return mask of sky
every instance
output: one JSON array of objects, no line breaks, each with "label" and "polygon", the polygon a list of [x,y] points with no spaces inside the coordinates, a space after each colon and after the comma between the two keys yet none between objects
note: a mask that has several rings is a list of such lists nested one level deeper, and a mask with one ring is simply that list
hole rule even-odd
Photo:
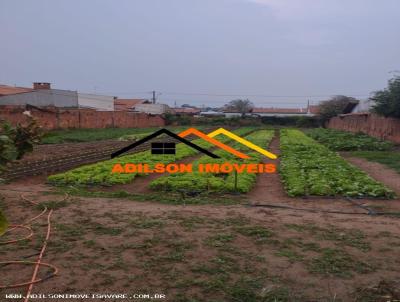
[{"label": "sky", "polygon": [[139,97],[150,98],[150,91],[157,91],[158,101],[179,106],[186,103],[202,106],[221,106],[233,99],[248,98],[258,107],[304,107],[309,99],[312,104],[338,94],[367,98],[371,92],[384,88],[389,80],[400,68],[400,0],[129,0],[0,0],[0,83],[5,84],[30,87],[34,81],[51,82],[54,88],[117,96],[121,98]]}]

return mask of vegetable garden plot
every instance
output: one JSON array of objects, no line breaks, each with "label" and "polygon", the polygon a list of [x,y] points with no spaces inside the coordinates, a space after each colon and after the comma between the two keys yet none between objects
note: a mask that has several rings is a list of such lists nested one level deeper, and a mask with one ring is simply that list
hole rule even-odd
[{"label": "vegetable garden plot", "polygon": [[285,188],[289,196],[303,196],[308,195],[331,196],[375,197],[381,197],[390,198],[394,197],[394,192],[374,180],[364,172],[348,163],[337,154],[329,150],[309,137],[299,130],[286,129],[282,129],[280,138],[281,158],[280,171]]},{"label": "vegetable garden plot", "polygon": [[326,146],[330,149],[336,151],[347,151],[362,150],[366,151],[389,150],[393,147],[393,144],[389,142],[383,141],[377,139],[361,133],[356,134],[348,132],[333,129],[317,128],[311,130],[305,131],[307,135]]},{"label": "vegetable garden plot", "polygon": [[[211,173],[206,173],[192,172],[194,173],[172,174],[159,178],[151,182],[150,187],[154,189],[171,191],[188,190],[214,191],[223,192],[229,191],[231,192],[236,190],[243,193],[250,191],[256,180],[256,174],[243,172],[237,175],[237,186],[235,190],[235,173],[228,174],[224,173],[217,174]],[[262,157],[259,153],[253,152],[247,153],[251,159],[242,160],[223,150],[219,150],[214,153],[220,156],[220,159],[212,159],[207,156],[203,156],[192,164],[195,168],[200,164],[208,163],[210,164],[217,163],[222,164],[226,162],[247,164],[252,163],[259,163]],[[259,130],[244,137],[249,141],[263,148],[268,145],[274,135],[274,130]],[[248,148],[236,142],[232,147],[241,151],[248,151]]]},{"label": "vegetable garden plot", "polygon": [[[56,185],[104,185],[125,184],[133,181],[136,176],[145,174],[139,173],[127,173],[125,174],[111,173],[113,166],[118,163],[124,165],[128,163],[139,164],[148,164],[149,166],[153,166],[158,163],[163,163],[165,164],[177,161],[187,157],[195,155],[200,152],[184,144],[181,143],[176,145],[176,155],[152,155],[150,151],[146,151],[119,157],[109,160],[83,166],[66,172],[53,175],[48,177],[49,182]],[[202,148],[208,149],[213,145],[201,139],[192,141]],[[253,127],[244,127],[233,131],[239,135],[252,131]],[[229,138],[223,137],[219,141],[229,140]]]}]

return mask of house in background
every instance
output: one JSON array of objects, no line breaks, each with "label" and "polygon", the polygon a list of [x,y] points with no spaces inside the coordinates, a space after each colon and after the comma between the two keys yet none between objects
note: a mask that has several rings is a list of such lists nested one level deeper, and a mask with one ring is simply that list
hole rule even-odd
[{"label": "house in background", "polygon": [[199,116],[204,117],[225,117],[225,114],[223,112],[219,111],[210,110],[208,111],[201,111],[199,114]]},{"label": "house in background", "polygon": [[[260,117],[269,116],[278,117],[301,116],[315,116],[318,112],[318,106],[309,106],[306,108],[273,108],[275,107],[267,108],[260,108],[256,107],[251,109],[250,112],[246,113],[246,116],[253,116]],[[241,113],[231,109],[223,110],[225,117],[239,117],[242,115]]]},{"label": "house in background", "polygon": [[138,104],[134,106],[133,112],[140,112],[155,115],[160,115],[171,112],[171,110],[169,106],[165,104],[141,103],[143,104]]},{"label": "house in background", "polygon": [[53,89],[50,83],[44,82],[33,82],[33,88],[14,87],[5,85],[0,85],[0,105],[17,106],[22,106],[31,105],[37,107],[77,108],[83,108],[101,111],[114,111],[114,98],[116,97],[95,94],[79,93],[76,91],[57,89]]},{"label": "house in background", "polygon": [[146,99],[122,99],[116,98],[114,101],[114,110],[117,111],[133,111],[136,105],[141,104],[148,104],[152,103],[148,100]]},{"label": "house in background", "polygon": [[169,106],[165,104],[153,104],[150,100],[144,99],[120,99],[116,98],[114,101],[114,111],[123,111],[138,112],[156,115],[166,114],[164,113],[170,112]]},{"label": "house in background", "polygon": [[57,107],[78,108],[78,94],[76,91],[56,89],[52,89],[50,83],[44,82],[33,82],[33,88],[24,88],[1,85],[0,88],[0,105],[22,106],[31,105],[38,107],[45,107],[50,106]]},{"label": "house in background", "polygon": [[99,95],[95,94],[79,93],[78,91],[78,106],[79,108],[83,108],[92,109],[100,111],[114,111],[114,101],[115,97],[113,96]]},{"label": "house in background", "polygon": [[173,113],[176,115],[177,115],[184,116],[182,115],[191,116],[198,115],[201,111],[200,109],[192,107],[183,107],[179,108],[172,108]]},{"label": "house in background", "polygon": [[362,99],[364,100],[359,100],[358,104],[352,108],[351,113],[368,113],[371,109],[374,104],[374,103],[372,100],[368,99]]},{"label": "house in background", "polygon": [[282,117],[295,116],[303,116],[312,115],[308,112],[308,108],[253,108],[250,114],[253,116],[261,116],[259,117],[268,116]]},{"label": "house in background", "polygon": [[34,90],[32,88],[14,87],[15,86],[1,85],[0,83],[0,97],[3,96],[12,95],[16,94],[30,92]]}]

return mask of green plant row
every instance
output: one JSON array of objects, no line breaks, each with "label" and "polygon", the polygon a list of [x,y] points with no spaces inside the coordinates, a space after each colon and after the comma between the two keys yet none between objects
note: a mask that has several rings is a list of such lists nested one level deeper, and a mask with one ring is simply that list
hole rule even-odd
[{"label": "green plant row", "polygon": [[3,235],[6,230],[8,226],[8,222],[6,218],[3,214],[1,208],[0,211],[0,236]]},{"label": "green plant row", "polygon": [[[203,173],[196,172],[192,173],[172,174],[161,177],[151,182],[150,187],[153,189],[169,191],[202,191],[231,192],[236,191],[244,193],[250,191],[256,180],[256,174],[252,173],[243,173],[237,174],[237,185],[235,189],[235,173],[226,174],[226,173],[217,174],[213,173]],[[207,156],[203,156],[193,163],[195,172],[199,164],[226,163],[224,162],[237,163],[259,163],[262,157],[259,153],[253,152],[249,152],[248,148],[238,143],[235,143],[230,145],[235,149],[243,151],[250,156],[250,159],[242,160],[224,150],[220,150],[213,152],[221,157],[220,159],[213,159]],[[266,147],[269,143],[274,135],[274,130],[258,130],[244,137],[260,147]]]},{"label": "green plant row", "polygon": [[381,197],[390,198],[394,197],[394,193],[383,185],[375,181],[364,172],[348,163],[337,154],[333,152],[298,130],[288,129],[282,129],[280,132],[280,140],[281,156],[280,171],[284,185],[288,195],[293,196],[318,195],[321,196],[341,196],[364,197]]},{"label": "green plant row", "polygon": [[[152,155],[150,151],[146,151],[119,157],[112,159],[84,166],[70,170],[64,173],[55,174],[48,177],[48,182],[55,185],[79,185],[83,186],[88,185],[107,185],[124,184],[132,182],[136,176],[145,174],[137,173],[111,173],[113,166],[118,163],[124,165],[128,163],[137,164],[147,164],[151,167],[158,163],[163,163],[165,164],[177,161],[186,157],[196,155],[199,151],[181,143],[176,146],[176,155]],[[211,144],[201,139],[192,141],[199,146],[206,149],[211,148]],[[253,128],[249,127],[244,127],[236,130],[235,133],[239,135],[245,133],[251,132]]]},{"label": "green plant row", "polygon": [[389,142],[379,140],[362,133],[356,133],[358,134],[333,129],[315,128],[306,132],[307,135],[326,146],[330,149],[336,151],[351,151],[360,150],[367,151],[388,150],[392,148],[393,144]]}]

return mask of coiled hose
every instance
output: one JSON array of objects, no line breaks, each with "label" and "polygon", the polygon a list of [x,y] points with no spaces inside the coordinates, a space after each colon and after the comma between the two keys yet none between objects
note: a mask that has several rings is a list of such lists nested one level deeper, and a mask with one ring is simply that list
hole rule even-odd
[{"label": "coiled hose", "polygon": [[[9,233],[18,228],[28,230],[29,234],[24,237],[11,240],[4,241],[0,241],[0,245],[5,244],[11,244],[16,243],[20,241],[28,239],[32,237],[34,233],[30,225],[36,220],[42,216],[47,213],[47,229],[46,236],[41,249],[38,257],[36,261],[15,260],[13,261],[1,261],[0,264],[4,266],[12,264],[25,265],[34,265],[34,270],[30,281],[14,284],[4,285],[0,285],[0,289],[15,288],[19,287],[28,286],[27,292],[25,296],[24,302],[28,302],[32,290],[35,283],[41,282],[57,275],[58,271],[57,267],[49,263],[41,262],[44,254],[50,237],[51,231],[51,216],[53,212],[53,209],[47,210],[49,209],[45,206],[41,213],[29,219],[23,224],[16,224],[12,225],[5,233]],[[40,266],[44,266],[52,269],[53,270],[50,274],[43,278],[37,278],[37,276]],[[20,194],[21,199],[35,206],[41,205],[40,204],[27,198],[22,194]],[[62,201],[69,199],[67,193]]]}]

